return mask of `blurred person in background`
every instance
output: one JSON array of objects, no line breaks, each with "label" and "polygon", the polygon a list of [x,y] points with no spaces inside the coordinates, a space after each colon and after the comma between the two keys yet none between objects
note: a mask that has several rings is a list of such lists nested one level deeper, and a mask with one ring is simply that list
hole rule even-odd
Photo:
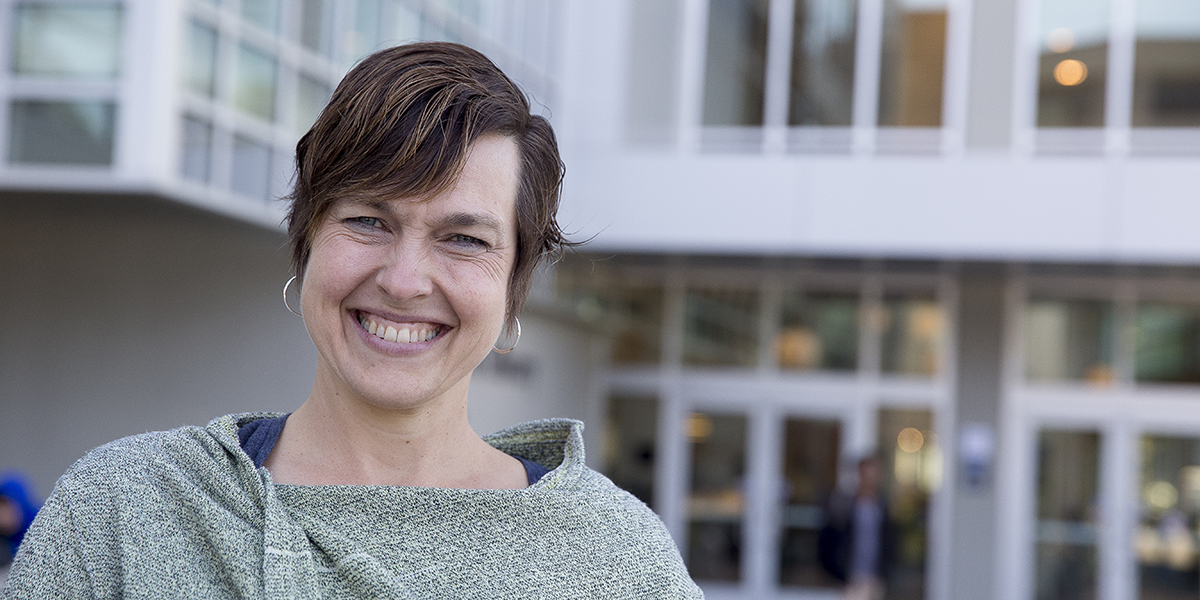
[{"label": "blurred person in background", "polygon": [[882,486],[883,473],[881,459],[873,454],[859,460],[857,488],[854,495],[836,494],[831,498],[827,512],[827,523],[818,536],[818,555],[822,565],[829,574],[846,584],[844,596],[847,600],[882,600],[885,594],[887,573],[892,559],[895,536],[888,512]]},{"label": "blurred person in background", "polygon": [[38,513],[38,507],[33,501],[32,487],[24,476],[14,472],[0,475],[0,571],[6,571],[17,551],[27,531]]},{"label": "blurred person in background", "polygon": [[531,113],[525,95],[487,57],[460,44],[424,43],[387,49],[364,59],[345,77],[313,127],[297,144],[297,172],[288,219],[294,271],[290,309],[301,316],[319,354],[311,395],[291,414],[236,413],[197,427],[133,436],[92,451],[62,476],[18,555],[3,597],[280,597],[701,598],[663,524],[644,504],[585,466],[580,422],[565,420],[532,421],[481,439],[467,423],[467,400],[472,371],[491,351],[512,351],[520,335],[519,315],[537,264],[569,245],[555,220],[563,170],[550,123]]}]

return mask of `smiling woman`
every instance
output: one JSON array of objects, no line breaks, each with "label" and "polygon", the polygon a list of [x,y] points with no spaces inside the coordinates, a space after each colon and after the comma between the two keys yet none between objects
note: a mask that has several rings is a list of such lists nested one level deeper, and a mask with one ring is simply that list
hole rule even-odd
[{"label": "smiling woman", "polygon": [[524,94],[483,55],[459,44],[429,43],[397,47],[371,55],[348,74],[315,124],[297,145],[297,176],[288,223],[302,316],[319,355],[311,393],[291,415],[251,413],[220,417],[204,428],[190,427],[122,439],[85,455],[58,483],[21,548],[3,597],[155,597],[181,590],[194,597],[701,598],[662,522],[643,504],[583,464],[582,423],[554,419],[528,423],[482,438],[466,422],[471,375],[505,328],[519,335],[518,317],[538,263],[568,245],[555,220],[563,169],[549,122],[530,113]]}]

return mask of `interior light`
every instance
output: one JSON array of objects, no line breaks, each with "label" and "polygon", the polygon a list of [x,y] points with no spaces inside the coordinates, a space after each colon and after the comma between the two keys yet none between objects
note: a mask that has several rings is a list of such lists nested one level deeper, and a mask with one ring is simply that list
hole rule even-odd
[{"label": "interior light", "polygon": [[1178,498],[1178,492],[1172,484],[1166,481],[1161,480],[1148,484],[1143,492],[1144,499],[1148,505],[1158,510],[1163,511],[1170,509],[1176,505]]},{"label": "interior light", "polygon": [[1085,64],[1079,60],[1071,59],[1066,59],[1059,62],[1054,69],[1054,77],[1057,82],[1065,86],[1074,86],[1083,82],[1087,76],[1087,69]]},{"label": "interior light", "polygon": [[899,448],[906,453],[914,453],[920,450],[924,444],[924,437],[922,433],[915,428],[910,427],[902,430],[899,434],[897,440]]},{"label": "interior light", "polygon": [[1072,31],[1066,28],[1057,28],[1050,31],[1047,37],[1047,44],[1050,50],[1056,53],[1063,53],[1069,51],[1074,47],[1075,39]]},{"label": "interior light", "polygon": [[712,434],[714,427],[712,418],[705,414],[701,413],[692,413],[688,416],[686,428],[688,436],[694,442],[700,442],[706,439]]}]

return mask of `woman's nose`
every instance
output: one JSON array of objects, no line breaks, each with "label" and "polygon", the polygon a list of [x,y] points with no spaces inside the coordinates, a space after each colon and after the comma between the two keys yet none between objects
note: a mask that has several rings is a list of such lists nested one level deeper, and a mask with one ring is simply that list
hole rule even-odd
[{"label": "woman's nose", "polygon": [[397,243],[389,253],[386,262],[376,274],[376,281],[380,288],[393,298],[400,301],[431,295],[433,290],[434,259],[426,249],[414,244]]}]

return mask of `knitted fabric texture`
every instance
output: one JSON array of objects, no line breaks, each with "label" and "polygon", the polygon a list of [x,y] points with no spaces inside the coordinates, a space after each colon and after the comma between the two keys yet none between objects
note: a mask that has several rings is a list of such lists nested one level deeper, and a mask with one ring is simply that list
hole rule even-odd
[{"label": "knitted fabric texture", "polygon": [[479,490],[378,486],[298,486],[274,484],[267,469],[256,469],[238,444],[238,425],[275,414],[255,413],[219,417],[204,428],[191,427],[124,438],[90,452],[61,477],[22,545],[2,597],[6,598],[161,598],[166,597],[329,598],[701,598],[662,522],[640,501],[585,465],[581,423],[565,419],[529,422],[485,437],[492,446],[553,468],[537,484],[520,490]]}]

